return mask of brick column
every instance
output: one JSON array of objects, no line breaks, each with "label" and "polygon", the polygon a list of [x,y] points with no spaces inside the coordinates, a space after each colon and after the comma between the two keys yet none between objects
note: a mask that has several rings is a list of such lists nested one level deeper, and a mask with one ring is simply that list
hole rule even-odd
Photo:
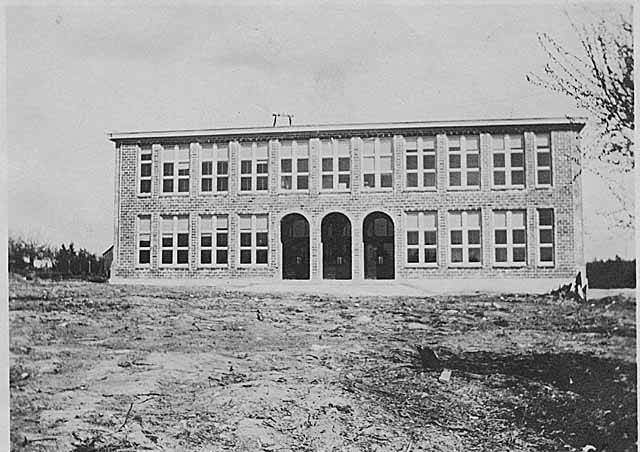
[{"label": "brick column", "polygon": [[114,209],[113,240],[113,258],[111,266],[111,276],[113,276],[115,271],[119,265],[119,232],[120,210],[120,180],[121,176],[120,153],[121,146],[116,144],[115,148],[114,181]]},{"label": "brick column", "polygon": [[229,213],[228,220],[228,264],[230,271],[237,269],[237,264],[239,257],[239,251],[238,222],[238,213],[234,211]]},{"label": "brick column", "polygon": [[437,188],[438,193],[442,196],[446,193],[447,181],[447,142],[445,134],[438,134],[436,137],[436,148]]},{"label": "brick column", "polygon": [[525,164],[525,179],[526,189],[532,190],[535,189],[535,162],[536,158],[535,151],[534,138],[534,134],[530,132],[524,132],[524,142],[525,150],[524,148]]},{"label": "brick column", "polygon": [[538,232],[536,209],[535,207],[527,207],[526,212],[526,225],[527,229],[526,233],[527,237],[527,268],[534,270],[537,268],[537,249],[538,241],[537,230]]},{"label": "brick column", "polygon": [[234,197],[238,194],[239,188],[239,148],[240,144],[236,141],[232,141],[228,143],[229,149],[229,196]]},{"label": "brick column", "polygon": [[492,157],[492,142],[491,135],[487,134],[480,134],[480,163],[481,191],[486,193],[491,191],[492,183],[492,170],[493,166]]},{"label": "brick column", "polygon": [[162,189],[162,172],[161,153],[162,147],[155,143],[152,147],[152,197],[157,201]]},{"label": "brick column", "polygon": [[321,224],[322,218],[315,214],[311,214],[309,218],[310,236],[310,276],[312,280],[320,280],[322,277],[322,254],[321,231]]},{"label": "brick column", "polygon": [[447,217],[448,213],[446,208],[439,208],[437,212],[437,235],[438,245],[437,249],[438,257],[438,267],[443,268],[447,267],[449,263],[449,235],[447,221]]},{"label": "brick column", "polygon": [[159,267],[160,257],[161,242],[160,223],[160,214],[156,212],[151,214],[151,260],[150,264],[152,270],[157,271]]},{"label": "brick column", "polygon": [[481,238],[482,260],[482,269],[491,269],[493,264],[493,226],[492,211],[491,207],[484,207],[480,209],[481,215]]},{"label": "brick column", "polygon": [[351,152],[351,189],[352,197],[356,197],[359,195],[361,187],[362,172],[361,169],[361,154],[363,147],[363,141],[358,137],[353,137],[350,142]]},{"label": "brick column", "polygon": [[278,140],[270,140],[267,147],[268,151],[268,179],[269,189],[268,191],[270,195],[277,195],[279,188],[279,165],[280,143]]},{"label": "brick column", "polygon": [[194,198],[198,196],[199,192],[199,186],[198,186],[200,178],[199,158],[200,156],[201,147],[199,143],[192,142],[190,145],[189,177],[190,175],[189,184],[189,197]]},{"label": "brick column", "polygon": [[309,139],[309,192],[312,197],[318,196],[321,185],[321,179],[320,175],[321,169],[321,154],[322,152],[320,139]]},{"label": "brick column", "polygon": [[394,194],[398,194],[402,193],[404,186],[404,163],[403,165],[405,146],[404,138],[399,135],[394,135],[392,142],[393,168],[393,188]]}]

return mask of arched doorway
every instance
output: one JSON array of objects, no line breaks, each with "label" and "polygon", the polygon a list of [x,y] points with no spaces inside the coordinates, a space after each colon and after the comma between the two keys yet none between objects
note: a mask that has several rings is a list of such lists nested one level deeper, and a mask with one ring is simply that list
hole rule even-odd
[{"label": "arched doorway", "polygon": [[373,212],[364,219],[363,226],[364,256],[364,275],[366,279],[393,279],[395,275],[394,250],[394,225],[392,220],[387,214],[380,212]]},{"label": "arched doorway", "polygon": [[310,275],[310,254],[309,223],[305,217],[295,213],[286,215],[281,221],[281,230],[283,279],[309,279]]},{"label": "arched doorway", "polygon": [[330,213],[323,218],[321,225],[321,237],[323,253],[323,279],[351,279],[352,275],[351,254],[351,222],[344,214],[338,213]]}]

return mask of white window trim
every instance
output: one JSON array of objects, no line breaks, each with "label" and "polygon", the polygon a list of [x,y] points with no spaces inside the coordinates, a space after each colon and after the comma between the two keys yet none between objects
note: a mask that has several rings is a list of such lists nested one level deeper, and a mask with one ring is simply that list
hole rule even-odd
[{"label": "white window trim", "polygon": [[[556,214],[555,209],[548,207],[540,207],[536,209],[536,243],[537,247],[536,252],[536,258],[538,267],[552,268],[555,267],[557,258],[556,253],[557,242],[556,221]],[[548,244],[540,244],[540,231],[545,229],[552,229],[553,244],[551,245],[553,262],[547,262],[541,261],[541,247],[549,248]],[[553,217],[553,224],[550,226],[540,226],[540,210],[551,210]]]},{"label": "white window trim", "polygon": [[[386,192],[393,191],[394,181],[394,168],[395,164],[393,156],[395,151],[394,146],[394,140],[390,137],[383,137],[382,139],[389,139],[391,146],[391,153],[383,155],[381,154],[381,138],[377,137],[375,138],[371,138],[361,139],[362,146],[361,159],[361,190],[367,192]],[[371,158],[371,156],[366,156],[364,150],[365,140],[370,140],[373,139],[374,145],[374,173],[374,181],[375,187],[366,187],[364,184],[364,177],[365,173],[364,166],[364,162],[365,158]],[[381,181],[382,175],[380,162],[381,157],[390,157],[391,161],[391,168],[390,172],[391,176],[391,187],[381,187]]]},{"label": "white window trim", "polygon": [[[191,165],[191,153],[190,144],[187,144],[187,150],[188,158],[186,161],[189,166],[188,185],[189,189],[185,192],[178,192],[179,179],[184,179],[184,176],[179,176],[179,163],[186,162],[177,158],[177,153],[180,146],[179,144],[173,145],[175,159],[171,160],[165,160],[163,151],[168,148],[169,145],[162,145],[160,152],[160,196],[189,196],[191,191],[191,179],[193,175]],[[164,180],[170,178],[164,176],[164,162],[169,163],[173,163],[173,174],[171,177],[173,181],[173,192],[164,192]]]},{"label": "white window trim", "polygon": [[[483,264],[483,253],[482,214],[482,210],[451,210],[447,212],[448,248],[448,261],[449,267],[458,268],[481,268]],[[468,227],[467,214],[470,212],[477,212],[480,217],[480,262],[469,262],[469,256]],[[452,245],[451,240],[451,232],[459,229],[452,229],[449,223],[450,218],[450,214],[456,212],[460,212],[462,217],[461,222],[462,240],[462,244],[458,245]],[[463,258],[463,262],[452,262],[452,253],[453,247],[458,248],[462,248]]]},{"label": "white window trim", "polygon": [[[477,191],[482,189],[482,167],[481,156],[480,135],[467,135],[470,137],[478,137],[478,149],[466,149],[466,135],[451,135],[460,137],[460,151],[452,152],[451,153],[447,135],[446,168],[446,185],[448,190],[453,191],[461,191],[472,190]],[[477,170],[479,174],[479,184],[471,186],[467,184],[467,171],[468,173],[466,154],[474,154],[478,153],[478,166]],[[450,182],[450,174],[451,172],[449,156],[452,154],[460,154],[460,168],[455,168],[456,173],[458,170],[461,174],[460,178],[461,184],[460,186],[452,186]]]},{"label": "white window trim", "polygon": [[[404,141],[404,154],[403,165],[404,189],[408,191],[437,191],[438,185],[438,177],[437,140],[436,136],[432,136],[434,145],[433,149],[428,149],[424,147],[425,137],[416,137],[416,146],[417,166],[417,170],[407,170],[407,157],[413,154],[407,154],[407,139],[403,137]],[[424,157],[429,154],[433,154],[435,163],[435,168],[432,170],[426,170],[424,167]],[[424,174],[434,173],[435,186],[424,187]],[[413,173],[417,174],[418,187],[408,187],[408,174]]]},{"label": "white window trim", "polygon": [[[140,214],[136,216],[136,239],[135,256],[136,268],[150,268],[151,266],[152,237],[152,218],[151,214]],[[149,238],[149,246],[148,250],[150,255],[149,263],[140,263],[140,251],[147,248],[140,248],[140,235],[141,237],[140,226],[142,217],[148,218],[150,223]]]},{"label": "white window trim", "polygon": [[[534,142],[534,151],[535,183],[537,188],[552,188],[554,179],[553,168],[553,153],[552,136],[550,132],[544,133],[548,136],[549,148],[542,148],[544,152],[549,152],[549,166],[542,167],[538,165],[538,154],[537,135],[539,134],[533,133]],[[538,170],[548,170],[550,174],[550,183],[546,184],[540,183],[538,177]]]},{"label": "white window trim", "polygon": [[[242,178],[247,176],[242,174],[242,153],[243,143],[239,143],[238,156],[237,155],[238,167],[238,184],[237,195],[245,195],[268,194],[270,190],[269,187],[270,184],[269,177],[271,169],[271,165],[269,160],[271,143],[270,141],[265,142],[263,141],[253,141],[251,144],[251,184],[251,190],[242,190]],[[267,154],[265,159],[258,159],[257,154],[258,144],[266,144]],[[267,177],[267,190],[257,190],[257,183],[258,177],[263,177]],[[257,169],[259,160],[261,162],[266,161],[267,165],[267,171],[266,176],[262,173],[258,176]],[[248,142],[244,142],[245,146]]]},{"label": "white window trim", "polygon": [[[523,147],[522,149],[514,149],[510,147],[510,135],[507,134],[503,135],[495,135],[497,137],[499,136],[503,142],[503,149],[495,149],[493,146],[494,135],[491,136],[491,170],[492,188],[498,190],[503,190],[516,189],[521,190],[526,188],[526,163],[525,158],[524,135],[522,135]],[[523,158],[523,167],[511,167],[511,154],[517,154],[522,152]],[[523,184],[518,184],[514,185],[512,182],[512,170],[521,170],[523,173]],[[494,155],[498,153],[503,153],[505,157],[505,167],[495,167]],[[497,185],[495,179],[495,172],[496,170],[505,172],[505,185]],[[511,134],[511,136],[515,136],[515,134]]]},{"label": "white window trim", "polygon": [[[261,268],[265,268],[269,266],[270,262],[270,246],[271,232],[269,231],[270,219],[269,214],[250,214],[240,213],[238,216],[237,241],[238,246],[237,261],[238,268],[250,268],[254,267]],[[240,225],[240,216],[249,216],[251,220],[251,263],[241,263],[241,251],[249,248],[241,246],[241,233],[247,230],[241,230]],[[267,247],[257,247],[257,232],[266,232],[257,230],[256,225],[256,216],[265,216],[267,220]],[[256,263],[257,249],[266,249],[267,253],[267,263]]]},{"label": "white window trim", "polygon": [[[137,171],[136,175],[137,195],[140,197],[151,197],[154,191],[153,188],[153,177],[154,173],[153,166],[153,156],[154,152],[153,146],[151,146],[149,152],[143,152],[143,148],[141,146],[137,146]],[[151,155],[151,159],[145,162],[151,164],[151,175],[147,177],[142,177],[141,172],[143,160],[142,159],[142,154],[147,154]],[[150,192],[142,192],[141,190],[142,180],[150,180]]]},{"label": "white window trim", "polygon": [[[492,242],[493,246],[492,261],[494,267],[505,268],[517,268],[526,267],[528,263],[528,247],[527,224],[527,217],[525,209],[513,209],[509,210],[505,209],[492,210],[492,223],[493,237]],[[524,212],[524,227],[525,241],[524,245],[525,251],[525,262],[513,262],[513,251],[514,247],[512,234],[513,232],[512,213],[515,211]],[[495,212],[506,212],[506,226],[507,244],[497,245],[495,241],[495,232],[497,229],[495,223]],[[496,259],[495,252],[496,248],[506,248],[507,252],[507,262],[497,262]]]},{"label": "white window trim", "polygon": [[[408,211],[404,213],[405,235],[405,267],[410,268],[439,268],[438,231],[438,212],[435,210],[425,210],[423,211]],[[436,245],[425,245],[424,234],[427,230],[432,230],[421,227],[424,223],[424,214],[435,214],[436,234]],[[408,223],[408,215],[418,213],[418,245],[408,245],[407,232],[409,232]],[[424,262],[424,252],[426,248],[435,249],[436,253],[436,262]],[[419,256],[419,262],[415,263],[408,262],[408,253],[409,247],[414,248],[418,248]]]},{"label": "white window trim", "polygon": [[[230,241],[229,230],[229,214],[198,214],[197,243],[197,260],[199,268],[229,268],[229,245]],[[205,248],[211,250],[212,256],[212,262],[208,264],[201,262],[202,240],[202,216],[209,216],[213,217],[214,225],[212,232],[211,230],[212,238],[212,244],[210,248]],[[227,234],[227,247],[217,247],[217,234],[219,229],[217,227],[218,217],[227,217],[227,229],[225,230]],[[227,252],[227,263],[217,263],[217,251],[224,248]]]},{"label": "white window trim", "polygon": [[[218,158],[218,152],[219,148],[218,143],[206,143],[208,144],[212,144],[212,152],[213,156],[211,160],[203,158],[203,153],[204,147],[199,143],[200,148],[198,155],[198,169],[199,173],[198,194],[205,196],[209,196],[219,194],[229,194],[230,164],[230,143],[225,143],[227,150],[227,158],[226,160]],[[212,182],[212,191],[203,191],[202,188],[203,175],[202,170],[202,163],[212,161],[212,174],[207,176],[207,178],[211,178]],[[227,177],[227,190],[221,191],[217,191],[218,174],[218,170],[217,166],[218,162],[227,162],[227,173],[221,177]]]},{"label": "white window trim", "polygon": [[[283,140],[279,142],[280,146],[280,153],[277,167],[278,177],[278,192],[286,194],[289,193],[308,193],[310,189],[310,174],[311,170],[310,157],[310,145],[309,140]],[[291,157],[282,157],[282,143],[288,141],[291,145]],[[290,173],[282,173],[282,160],[285,158],[290,158],[292,167]],[[299,173],[297,167],[298,159],[303,159],[307,158],[307,171]],[[282,188],[282,182],[281,178],[284,176],[291,176],[291,189]],[[298,189],[298,176],[307,176],[307,188]],[[297,151],[298,147],[298,143],[305,143],[306,149],[306,156],[300,156]]]},{"label": "white window trim", "polygon": [[[325,156],[323,153],[323,145],[327,140],[321,140],[320,145],[320,163],[319,167],[320,177],[319,183],[320,189],[319,191],[323,193],[347,193],[351,192],[353,184],[353,178],[352,169],[353,165],[352,158],[352,145],[351,140],[330,138],[329,141],[332,153],[331,157]],[[331,172],[333,179],[332,188],[323,188],[322,183],[323,176],[331,174],[322,170],[322,160],[325,158],[332,158],[332,172]],[[339,188],[339,176],[349,174],[349,188],[343,189]],[[339,171],[339,158],[349,158],[349,171]],[[348,143],[349,155],[343,155],[339,154],[339,142],[343,140]]]},{"label": "white window trim", "polygon": [[[191,237],[190,226],[191,224],[190,219],[190,215],[179,215],[160,215],[159,254],[159,268],[189,268],[190,259],[191,255],[190,250]],[[164,233],[162,226],[163,218],[170,217],[172,220],[172,255],[172,264],[166,264],[162,263],[162,253],[164,249],[162,245],[162,241]],[[188,237],[187,242],[188,244],[187,248],[188,259],[186,264],[177,264],[178,249],[183,250],[184,248],[178,248],[178,233],[180,233],[177,226],[179,217],[187,217],[187,231]]]}]

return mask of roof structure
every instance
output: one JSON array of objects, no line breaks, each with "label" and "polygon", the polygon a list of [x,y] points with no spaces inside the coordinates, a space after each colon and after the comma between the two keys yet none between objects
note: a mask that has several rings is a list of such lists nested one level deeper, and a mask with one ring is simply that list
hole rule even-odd
[{"label": "roof structure", "polygon": [[201,129],[152,131],[108,132],[108,139],[115,142],[130,142],[147,141],[151,139],[168,139],[201,138],[218,139],[228,138],[243,139],[252,139],[256,137],[282,136],[301,137],[322,137],[332,135],[391,135],[399,133],[418,133],[427,129],[437,132],[455,130],[462,132],[466,130],[531,129],[544,129],[555,128],[559,130],[573,130],[579,132],[585,126],[586,117],[564,117],[498,119],[456,120],[368,123],[318,124],[268,127],[257,127]]}]

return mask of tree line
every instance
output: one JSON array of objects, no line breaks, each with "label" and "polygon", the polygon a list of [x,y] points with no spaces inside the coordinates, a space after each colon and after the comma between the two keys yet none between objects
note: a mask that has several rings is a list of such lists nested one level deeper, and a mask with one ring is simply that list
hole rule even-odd
[{"label": "tree line", "polygon": [[591,288],[600,288],[604,289],[615,288],[636,288],[636,260],[623,260],[617,255],[615,259],[599,260],[587,263],[586,268],[589,286]]},{"label": "tree line", "polygon": [[34,274],[41,277],[61,278],[105,279],[108,275],[108,268],[103,257],[96,255],[81,247],[78,251],[73,243],[63,244],[58,248],[29,239],[18,237],[8,237],[8,266],[10,272],[26,275]]}]

